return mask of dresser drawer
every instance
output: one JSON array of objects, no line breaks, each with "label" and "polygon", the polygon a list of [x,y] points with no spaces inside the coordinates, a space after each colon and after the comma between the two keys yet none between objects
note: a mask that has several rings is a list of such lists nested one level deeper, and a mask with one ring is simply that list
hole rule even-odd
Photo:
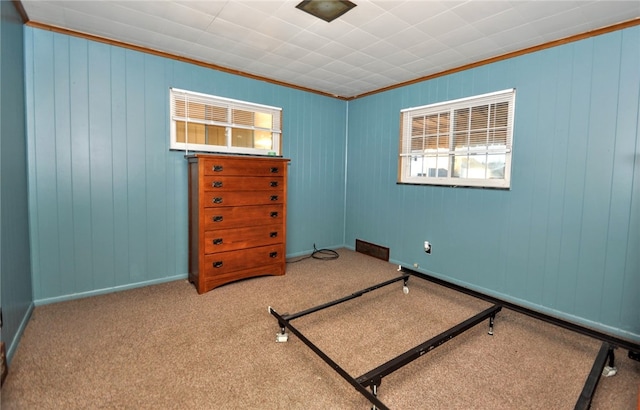
[{"label": "dresser drawer", "polygon": [[267,275],[285,275],[285,263],[280,263],[278,264],[264,265],[256,266],[251,268],[230,272],[221,273],[217,272],[213,275],[207,276],[203,274],[201,280],[202,288],[209,290],[224,284],[235,281],[248,278]]},{"label": "dresser drawer", "polygon": [[216,159],[212,158],[203,159],[202,167],[204,175],[237,176],[274,176],[285,175],[285,171],[286,163],[279,161],[274,161],[269,159],[243,158],[227,158],[221,157]]},{"label": "dresser drawer", "polygon": [[284,208],[282,204],[274,204],[272,205],[258,205],[234,207],[204,208],[202,223],[205,231],[223,229],[242,227],[248,227],[260,225],[267,225],[279,223],[283,224],[285,219],[284,212]]},{"label": "dresser drawer", "polygon": [[238,206],[253,205],[280,204],[284,203],[284,193],[280,191],[271,192],[267,191],[235,191],[231,192],[206,192],[203,196],[203,204],[204,208],[213,207]]},{"label": "dresser drawer", "polygon": [[266,245],[281,244],[284,240],[284,234],[282,224],[257,226],[242,228],[225,229],[205,232],[205,254],[257,247]]},{"label": "dresser drawer", "polygon": [[285,263],[285,248],[284,244],[278,244],[259,247],[248,249],[224,252],[206,255],[204,259],[204,269],[205,277],[209,277],[264,265],[281,264]]},{"label": "dresser drawer", "polygon": [[250,190],[279,191],[283,191],[284,185],[284,178],[280,176],[247,177],[235,176],[212,175],[203,177],[203,187],[204,191],[227,191]]}]

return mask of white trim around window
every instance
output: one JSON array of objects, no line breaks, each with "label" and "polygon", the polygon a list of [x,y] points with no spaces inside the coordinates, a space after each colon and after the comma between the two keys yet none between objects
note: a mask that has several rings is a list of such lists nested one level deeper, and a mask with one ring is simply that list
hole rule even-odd
[{"label": "white trim around window", "polygon": [[433,185],[481,187],[509,189],[511,185],[511,169],[513,141],[513,128],[515,101],[515,88],[501,91],[401,110],[401,124],[398,177],[398,183]]},{"label": "white trim around window", "polygon": [[282,120],[282,108],[275,107],[172,88],[170,92],[170,149],[176,150],[277,156],[281,156],[282,134],[281,126]]}]

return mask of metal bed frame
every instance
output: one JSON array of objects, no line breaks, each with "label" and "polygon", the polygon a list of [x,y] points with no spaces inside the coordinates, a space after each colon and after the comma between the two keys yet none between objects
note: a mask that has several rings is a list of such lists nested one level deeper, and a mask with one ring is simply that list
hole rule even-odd
[{"label": "metal bed frame", "polygon": [[[277,319],[280,329],[276,336],[276,342],[286,342],[288,338],[287,329],[297,337],[359,392],[372,403],[372,410],[390,410],[377,396],[382,379],[386,376],[428,353],[439,346],[470,329],[487,319],[489,320],[488,335],[493,335],[493,327],[496,314],[504,307],[602,341],[601,347],[575,406],[575,410],[584,410],[589,409],[601,375],[610,376],[616,374],[614,350],[618,347],[629,349],[629,358],[639,360],[640,345],[525,308],[440,279],[399,266],[398,271],[402,272],[401,276],[380,283],[353,293],[347,296],[292,314],[279,314],[270,305],[267,310]],[[408,281],[411,276],[432,282],[489,302],[493,305],[434,337],[410,349],[396,357],[357,377],[352,376],[312,342],[300,331],[290,321],[351,300],[373,291],[403,280],[403,293],[408,294]]]}]

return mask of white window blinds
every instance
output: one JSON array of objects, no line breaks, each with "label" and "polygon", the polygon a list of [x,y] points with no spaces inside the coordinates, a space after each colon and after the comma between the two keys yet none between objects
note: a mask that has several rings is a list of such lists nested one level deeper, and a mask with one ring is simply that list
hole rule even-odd
[{"label": "white window blinds", "polygon": [[172,149],[181,149],[199,151],[209,151],[232,152],[272,155],[280,155],[281,123],[281,108],[274,107],[219,97],[177,89],[170,89],[170,104],[172,132]]},{"label": "white window blinds", "polygon": [[515,96],[515,89],[511,89],[498,92],[419,107],[401,110],[401,130],[399,182],[446,185],[481,186],[505,188],[510,186],[510,173],[513,136],[513,119]]}]

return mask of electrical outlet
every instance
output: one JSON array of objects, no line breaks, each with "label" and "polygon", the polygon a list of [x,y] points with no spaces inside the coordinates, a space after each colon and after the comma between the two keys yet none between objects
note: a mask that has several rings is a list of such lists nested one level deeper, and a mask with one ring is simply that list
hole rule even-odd
[{"label": "electrical outlet", "polygon": [[432,248],[432,246],[430,242],[426,241],[424,243],[424,249],[425,253],[430,254],[431,254]]}]

